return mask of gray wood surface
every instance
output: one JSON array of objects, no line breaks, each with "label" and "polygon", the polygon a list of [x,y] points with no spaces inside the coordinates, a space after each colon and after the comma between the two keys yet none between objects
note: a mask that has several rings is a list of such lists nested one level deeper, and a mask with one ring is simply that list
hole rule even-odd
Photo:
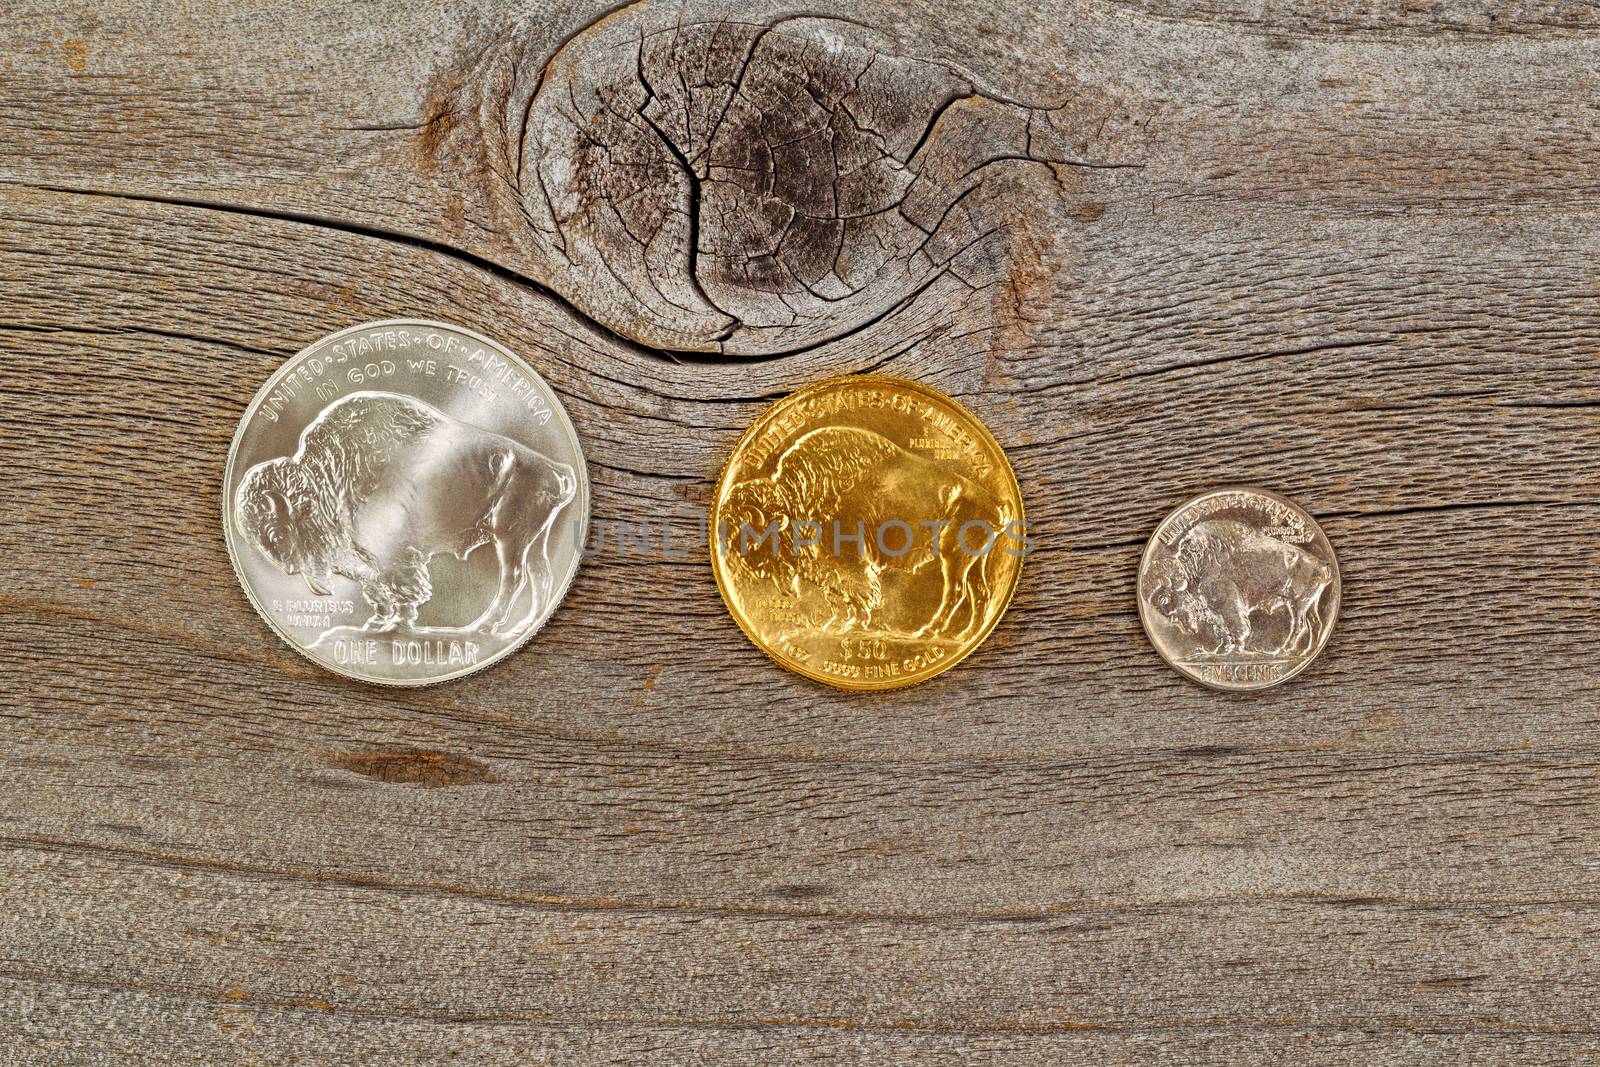
[{"label": "gray wood surface", "polygon": [[[1600,1053],[1600,202],[1596,184],[1600,19],[1588,5],[938,1],[728,7],[527,2],[84,4],[12,0],[0,44],[0,617],[0,1063],[1276,1064],[1573,1063]],[[324,332],[390,315],[458,320],[516,348],[558,389],[589,450],[597,523],[665,523],[688,546],[726,450],[770,399],[826,375],[877,368],[951,391],[985,419],[1014,458],[1037,541],[1009,615],[977,655],[932,683],[880,696],[834,693],[773,668],[727,618],[701,553],[601,552],[538,641],[486,673],[425,691],[384,691],[318,671],[267,631],[234,583],[219,528],[219,482],[230,435],[255,389],[282,360]],[[1256,483],[1292,496],[1321,520],[1343,563],[1346,607],[1330,647],[1293,685],[1248,697],[1205,692],[1163,666],[1139,631],[1132,591],[1142,541],[1169,507],[1217,482]]]}]

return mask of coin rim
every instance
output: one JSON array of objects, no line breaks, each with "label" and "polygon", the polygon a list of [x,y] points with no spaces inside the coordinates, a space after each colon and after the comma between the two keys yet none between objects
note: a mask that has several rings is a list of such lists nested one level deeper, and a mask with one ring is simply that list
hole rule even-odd
[{"label": "coin rim", "polygon": [[[590,482],[586,459],[578,434],[556,392],[534,368],[503,344],[473,330],[439,320],[394,318],[362,322],[319,337],[283,361],[255,394],[239,420],[231,442],[223,472],[220,496],[224,539],[237,581],[257,613],[268,625],[270,629],[294,651],[318,667],[363,682],[397,688],[419,688],[461,678],[493,666],[523,646],[545,626],[559,608],[583,562],[590,516]],[[347,335],[396,326],[417,326],[454,332],[488,346],[530,376],[545,393],[574,450],[582,497],[576,548],[576,560],[542,620],[514,642],[477,664],[439,677],[408,679],[375,678],[317,658],[265,610],[248,580],[237,554],[229,493],[238,450],[247,429],[269,391],[309,353]]]},{"label": "coin rim", "polygon": [[[1186,679],[1211,690],[1228,693],[1245,693],[1263,691],[1283,684],[1298,676],[1317,660],[1336,629],[1342,605],[1342,575],[1336,550],[1321,525],[1306,509],[1282,494],[1248,485],[1226,484],[1206,491],[1187,499],[1167,512],[1152,532],[1140,559],[1136,580],[1136,597],[1140,620],[1150,646],[1167,666]],[[1293,509],[1303,517],[1328,546],[1334,577],[1334,599],[1328,623],[1315,648],[1295,667],[1280,677],[1264,684],[1235,686],[1220,685],[1203,679],[1172,660],[1162,648],[1154,635],[1144,594],[1146,573],[1160,534],[1172,517],[1190,506],[1217,495],[1240,492],[1253,494],[1272,499]]]},{"label": "coin rim", "polygon": [[962,414],[998,455],[1016,499],[1018,511],[1016,521],[1025,523],[1025,507],[1020,486],[1006,451],[981,419],[961,402],[929,385],[896,376],[877,374],[849,374],[830,377],[802,387],[771,403],[740,436],[728,455],[715,484],[707,517],[708,548],[715,583],[727,610],[750,642],[779,667],[816,682],[846,692],[881,692],[909,687],[931,680],[958,665],[987,641],[1008,609],[1020,584],[1024,556],[1019,558],[1018,567],[994,617],[975,638],[932,671],[903,679],[880,682],[854,682],[805,668],[774,651],[757,636],[730,594],[716,535],[717,514],[733,465],[743,449],[774,419],[801,397],[845,385],[874,384],[906,389],[947,404]]}]

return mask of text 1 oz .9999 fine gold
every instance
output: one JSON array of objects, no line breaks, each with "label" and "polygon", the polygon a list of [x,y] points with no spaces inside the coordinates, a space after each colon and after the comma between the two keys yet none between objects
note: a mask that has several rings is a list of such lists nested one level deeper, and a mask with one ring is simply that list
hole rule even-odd
[{"label": "text 1 oz .9999 fine gold", "polygon": [[731,614],[750,639],[779,664],[804,676],[847,690],[889,689],[923,681],[953,666],[980,645],[998,622],[1015,590],[1028,543],[1018,482],[999,444],[974,416],[949,396],[913,382],[881,376],[854,376],[819,382],[775,404],[744,434],[720,476],[709,517],[714,576]]}]

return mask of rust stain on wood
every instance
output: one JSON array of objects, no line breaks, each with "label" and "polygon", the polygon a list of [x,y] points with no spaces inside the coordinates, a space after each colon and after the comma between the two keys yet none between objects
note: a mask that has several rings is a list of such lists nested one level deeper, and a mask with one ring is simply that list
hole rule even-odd
[{"label": "rust stain on wood", "polygon": [[87,61],[87,49],[85,44],[81,39],[71,38],[61,42],[61,49],[68,67],[75,72],[83,71],[86,67]]}]

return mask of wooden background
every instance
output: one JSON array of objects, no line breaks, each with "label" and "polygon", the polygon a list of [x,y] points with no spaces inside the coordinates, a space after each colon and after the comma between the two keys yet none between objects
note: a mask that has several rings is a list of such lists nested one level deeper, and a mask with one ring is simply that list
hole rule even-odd
[{"label": "wooden background", "polygon": [[[1482,2],[827,0],[798,11],[755,0],[730,8],[449,0],[397,4],[7,2],[0,46],[0,568],[0,1063],[986,1064],[1571,1063],[1600,1053],[1600,200],[1600,18],[1589,5]],[[589,450],[596,522],[662,523],[689,539],[728,447],[771,399],[826,375],[875,368],[942,387],[981,415],[1013,456],[1038,542],[1009,615],[977,655],[931,684],[883,695],[837,694],[773,668],[726,617],[703,557],[640,551],[595,556],[536,642],[480,676],[421,691],[388,691],[318,671],[267,631],[235,584],[219,528],[219,476],[240,413],[271,370],[319,334],[390,315],[458,320],[519,350],[557,388]],[[1228,697],[1182,681],[1146,645],[1132,599],[1140,546],[1169,507],[1219,482],[1255,483],[1290,495],[1323,522],[1345,569],[1345,612],[1320,661],[1281,691]]]}]

